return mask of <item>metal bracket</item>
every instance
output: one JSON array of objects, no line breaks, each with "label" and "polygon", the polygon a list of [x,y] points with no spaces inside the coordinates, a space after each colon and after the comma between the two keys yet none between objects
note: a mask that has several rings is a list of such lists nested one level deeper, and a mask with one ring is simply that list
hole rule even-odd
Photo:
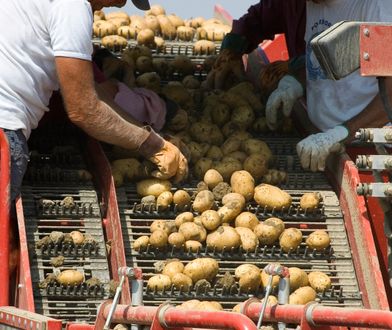
[{"label": "metal bracket", "polygon": [[392,183],[361,183],[357,185],[357,194],[361,196],[385,198],[388,197],[392,197]]},{"label": "metal bracket", "polygon": [[356,166],[357,166],[359,170],[392,170],[392,156],[386,155],[358,155],[356,161]]}]

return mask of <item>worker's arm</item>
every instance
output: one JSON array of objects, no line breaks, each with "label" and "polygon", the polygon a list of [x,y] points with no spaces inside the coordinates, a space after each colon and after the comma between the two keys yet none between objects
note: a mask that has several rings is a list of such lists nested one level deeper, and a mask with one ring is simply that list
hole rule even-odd
[{"label": "worker's arm", "polygon": [[180,181],[186,177],[188,170],[187,161],[178,148],[163,139],[153,131],[142,128],[128,122],[119,115],[107,104],[99,99],[94,88],[93,76],[91,62],[74,58],[56,57],[56,66],[61,90],[65,104],[66,111],[70,120],[94,138],[108,143],[113,144],[129,149],[137,150],[145,157],[151,160],[159,169],[151,174],[162,179],[167,179],[174,176],[174,181]]},{"label": "worker's arm", "polygon": [[[382,127],[389,122],[389,119],[383,105],[380,94],[378,94],[366,108],[360,113],[344,124],[349,129],[349,135],[345,142],[351,142],[354,138],[355,133],[361,128],[375,128]],[[392,76],[385,79],[387,93],[390,101],[392,104]]]}]

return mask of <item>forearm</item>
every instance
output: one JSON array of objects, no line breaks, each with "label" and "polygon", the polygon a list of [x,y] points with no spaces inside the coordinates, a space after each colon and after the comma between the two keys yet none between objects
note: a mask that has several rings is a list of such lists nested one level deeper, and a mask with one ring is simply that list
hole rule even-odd
[{"label": "forearm", "polygon": [[[382,127],[389,122],[389,119],[384,108],[380,95],[378,94],[364,110],[356,116],[344,124],[349,129],[349,136],[346,142],[351,142],[354,138],[355,133],[361,128],[373,128]],[[386,82],[387,92],[390,100],[392,103],[392,78],[386,78]]]}]

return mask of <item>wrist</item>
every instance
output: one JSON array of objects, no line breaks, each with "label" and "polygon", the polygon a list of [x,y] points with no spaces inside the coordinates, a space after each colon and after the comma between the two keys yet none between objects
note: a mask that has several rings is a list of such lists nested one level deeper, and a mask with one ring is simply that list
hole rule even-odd
[{"label": "wrist", "polygon": [[149,126],[146,126],[143,128],[149,132],[149,134],[146,139],[142,142],[138,149],[138,152],[144,157],[148,159],[162,149],[164,144],[164,139],[160,136]]}]

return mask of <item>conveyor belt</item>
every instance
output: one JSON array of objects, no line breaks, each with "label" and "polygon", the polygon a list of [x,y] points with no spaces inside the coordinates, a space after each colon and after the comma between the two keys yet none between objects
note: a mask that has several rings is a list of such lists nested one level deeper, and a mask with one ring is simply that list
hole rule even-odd
[{"label": "conveyor belt", "polygon": [[[311,232],[317,229],[325,229],[329,233],[332,242],[330,248],[322,252],[311,251],[302,243],[298,249],[289,253],[282,252],[279,246],[267,247],[258,247],[255,251],[247,252],[237,249],[218,253],[204,248],[196,253],[171,248],[161,251],[148,248],[139,252],[133,251],[131,245],[135,239],[141,236],[150,234],[149,225],[156,219],[174,219],[178,212],[174,206],[160,213],[154,208],[145,207],[140,209],[140,198],[137,196],[135,186],[130,184],[117,189],[117,196],[120,212],[127,264],[141,267],[146,280],[155,274],[154,267],[156,261],[172,258],[178,258],[186,262],[199,257],[208,256],[218,260],[220,268],[218,278],[224,275],[227,270],[233,274],[236,267],[243,263],[253,263],[262,268],[269,262],[277,262],[290,267],[298,267],[306,271],[323,271],[332,278],[332,289],[318,295],[318,299],[322,305],[332,306],[363,307],[354,268],[350,249],[345,229],[343,217],[337,197],[323,174],[306,172],[302,170],[295,155],[295,146],[298,139],[290,139],[271,139],[266,141],[277,156],[279,167],[288,172],[288,183],[282,188],[287,190],[293,198],[292,206],[288,210],[278,211],[269,211],[261,209],[253,204],[247,205],[247,209],[255,213],[260,220],[273,216],[281,218],[286,223],[286,228],[293,227],[299,228],[303,234],[303,242]],[[228,291],[213,285],[209,288],[197,290],[192,289],[186,292],[181,292],[172,288],[164,292],[151,292],[145,287],[145,305],[157,305],[169,300],[180,302],[191,299],[210,300],[219,300],[225,308],[231,308],[237,303],[245,300],[252,295],[262,297],[264,292],[248,293],[239,291],[237,287],[233,287]],[[303,193],[309,191],[319,191],[323,197],[323,202],[317,210],[310,212],[305,212],[299,209],[299,200]],[[193,191],[196,187],[191,185],[184,188]],[[286,166],[288,157],[290,166]]]}]

